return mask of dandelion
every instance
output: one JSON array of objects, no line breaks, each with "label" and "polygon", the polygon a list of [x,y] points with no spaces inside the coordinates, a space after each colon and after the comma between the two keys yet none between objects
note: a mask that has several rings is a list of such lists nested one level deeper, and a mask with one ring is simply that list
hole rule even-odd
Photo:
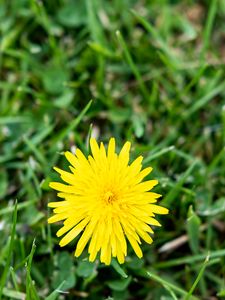
[{"label": "dandelion", "polygon": [[168,214],[168,209],[155,204],[161,195],[150,191],[159,182],[155,180],[142,181],[153,169],[149,167],[142,170],[142,163],[143,157],[139,156],[129,165],[130,142],[126,142],[118,155],[115,151],[115,138],[110,139],[107,152],[102,142],[99,146],[94,138],[90,138],[90,146],[92,154],[87,159],[78,148],[75,155],[70,152],[65,152],[66,158],[71,165],[70,167],[71,172],[67,172],[58,168],[54,168],[61,176],[62,180],[68,184],[53,182],[50,183],[50,187],[58,191],[58,197],[62,198],[62,201],[48,203],[48,207],[54,208],[54,215],[48,219],[48,223],[52,223],[64,220],[63,226],[57,232],[58,237],[64,236],[59,243],[62,247],[68,244],[78,236],[80,237],[76,245],[75,256],[79,257],[88,243],[89,261],[93,262],[100,251],[100,262],[109,265],[112,257],[117,257],[119,263],[124,263],[127,252],[127,240],[137,255],[140,259],[143,255],[140,247],[141,239],[151,245],[152,239],[150,235],[153,231],[151,225],[160,226],[160,224],[155,218],[155,214]]}]

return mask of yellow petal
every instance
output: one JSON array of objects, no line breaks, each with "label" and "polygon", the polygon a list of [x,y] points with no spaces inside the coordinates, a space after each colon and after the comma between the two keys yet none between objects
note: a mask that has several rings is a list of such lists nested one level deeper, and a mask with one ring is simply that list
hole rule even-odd
[{"label": "yellow petal", "polygon": [[95,230],[91,239],[90,244],[88,250],[88,251],[90,254],[89,260],[92,261],[95,259],[97,254],[101,247],[102,243],[104,239],[105,225],[103,221],[104,220],[100,220],[100,221],[96,227],[96,230]]},{"label": "yellow petal", "polygon": [[134,191],[145,192],[151,190],[154,186],[158,184],[158,180],[150,180],[148,181],[147,181],[140,183],[137,185],[136,185],[134,189],[136,190]]},{"label": "yellow petal", "polygon": [[82,190],[75,186],[67,185],[57,182],[50,182],[49,186],[54,189],[61,192],[72,193],[78,194],[82,194]]},{"label": "yellow petal", "polygon": [[131,174],[135,173],[135,175],[138,173],[142,166],[143,156],[140,156],[138,157],[132,162],[130,166],[130,171],[133,173]]},{"label": "yellow petal", "polygon": [[109,160],[112,159],[115,153],[115,139],[113,138],[111,138],[109,142],[108,148],[108,152],[107,155]]},{"label": "yellow petal", "polygon": [[107,265],[109,265],[111,261],[111,248],[109,242],[108,242],[102,246],[101,250],[100,261],[106,264]]},{"label": "yellow petal", "polygon": [[53,223],[66,219],[68,217],[68,213],[60,213],[62,214],[57,214],[49,218],[48,221],[49,224]]},{"label": "yellow petal", "polygon": [[157,202],[156,198],[157,199],[161,197],[161,195],[160,194],[152,192],[145,192],[142,196],[142,200],[145,200],[147,204],[148,203],[152,203]]},{"label": "yellow petal", "polygon": [[161,224],[155,219],[151,217],[147,218],[147,220],[145,220],[146,223],[152,225],[161,227]]},{"label": "yellow petal", "polygon": [[71,210],[71,209],[70,205],[65,206],[57,207],[52,211],[56,214],[68,212],[72,211]]},{"label": "yellow petal", "polygon": [[94,221],[90,221],[90,222],[86,227],[76,247],[75,256],[78,257],[80,256],[88,242],[92,234],[95,229],[95,228],[97,221],[98,220],[92,220]]},{"label": "yellow petal", "polygon": [[117,248],[116,247],[116,237],[114,231],[111,233],[110,239],[111,239],[112,256],[115,257],[116,257]]},{"label": "yellow petal", "polygon": [[96,248],[98,233],[97,228],[93,233],[93,235],[92,235],[88,250],[89,255],[90,253],[89,260],[91,262],[93,262],[95,259],[97,255],[98,251],[97,246]]},{"label": "yellow petal", "polygon": [[133,249],[138,257],[140,258],[144,255],[143,254],[140,247],[137,242],[132,236],[128,234],[129,235],[126,235]]},{"label": "yellow petal", "polygon": [[144,169],[136,176],[136,177],[134,181],[134,184],[136,184],[142,181],[147,175],[151,173],[152,169],[153,168],[149,167]]},{"label": "yellow petal", "polygon": [[141,161],[142,163],[143,157],[141,156],[139,156],[129,167],[126,160],[124,164],[124,162],[120,160],[119,162],[120,162],[118,170],[119,175],[118,178],[118,184],[120,184],[123,189],[127,187],[127,186],[134,185],[131,181],[135,182],[136,178],[136,177],[139,173],[142,167]]},{"label": "yellow petal", "polygon": [[96,139],[92,138],[90,140],[90,146],[92,154],[95,159],[98,159],[99,157],[99,147],[97,141],[96,143]]},{"label": "yellow petal", "polygon": [[117,237],[116,242],[116,255],[119,263],[122,264],[123,264],[125,260],[125,255],[127,254],[124,254],[124,252],[122,250],[120,241]]},{"label": "yellow petal", "polygon": [[111,251],[111,247],[110,243],[108,243],[105,257],[105,263],[106,265],[110,265],[111,261],[112,254]]},{"label": "yellow petal", "polygon": [[48,207],[55,208],[55,207],[59,207],[68,205],[67,201],[59,201],[57,202],[52,202],[48,203]]},{"label": "yellow petal", "polygon": [[138,227],[137,230],[137,231],[140,236],[146,243],[151,244],[153,241],[149,234],[144,231],[139,229]]},{"label": "yellow petal", "polygon": [[86,171],[88,167],[89,169],[90,167],[89,163],[88,161],[84,155],[81,151],[81,150],[77,148],[76,151],[76,155],[78,159],[79,162],[83,168],[85,168]]},{"label": "yellow petal", "polygon": [[78,224],[78,223],[84,219],[84,216],[80,215],[76,216],[70,217],[69,216],[65,222],[64,220],[64,226],[57,231],[56,235],[59,237],[66,233],[67,232],[72,228]]},{"label": "yellow petal", "polygon": [[101,141],[100,146],[100,150],[101,160],[106,161],[107,156],[106,155],[106,151],[103,143]]},{"label": "yellow petal", "polygon": [[75,170],[79,165],[78,161],[75,155],[68,151],[67,150],[64,154],[66,158],[73,167],[75,167]]},{"label": "yellow petal", "polygon": [[126,142],[122,148],[119,154],[119,161],[120,159],[122,163],[123,161],[123,164],[127,165],[129,161],[129,155],[131,144],[130,142]]},{"label": "yellow petal", "polygon": [[80,233],[84,228],[87,224],[89,222],[90,218],[87,218],[82,221],[65,235],[60,242],[59,245],[62,247],[66,245],[73,240],[76,236],[80,234]]},{"label": "yellow petal", "polygon": [[149,205],[152,212],[158,214],[168,214],[169,210],[167,208],[160,206],[152,204]]},{"label": "yellow petal", "polygon": [[62,179],[66,182],[70,184],[72,184],[76,183],[76,180],[74,174],[72,174],[68,172],[62,170],[56,167],[54,167],[54,170],[58,172],[61,176]]},{"label": "yellow petal", "polygon": [[120,242],[120,245],[122,250],[125,255],[126,255],[127,251],[127,245],[123,230],[121,226],[119,221],[116,219],[113,220],[113,225],[114,231],[117,237]]}]

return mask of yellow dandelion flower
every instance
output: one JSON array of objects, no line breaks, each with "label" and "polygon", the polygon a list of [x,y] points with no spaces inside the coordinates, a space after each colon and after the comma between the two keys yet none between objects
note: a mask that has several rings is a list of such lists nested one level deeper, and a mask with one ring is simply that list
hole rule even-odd
[{"label": "yellow dandelion flower", "polygon": [[95,139],[91,137],[90,142],[90,146],[92,154],[87,159],[78,148],[75,155],[70,152],[65,152],[65,156],[71,165],[70,168],[71,172],[67,172],[58,168],[54,168],[61,176],[61,177],[67,184],[55,182],[50,182],[50,187],[58,191],[58,197],[62,198],[62,201],[48,203],[48,207],[54,208],[54,215],[48,219],[48,223],[52,223],[64,220],[63,227],[57,231],[57,237],[65,236],[60,241],[60,246],[65,246],[81,234],[76,246],[75,257],[79,257],[88,243],[89,261],[93,262],[100,251],[100,262],[109,265],[112,257],[117,257],[119,263],[123,263],[127,254],[127,240],[137,255],[140,259],[143,255],[140,247],[141,239],[150,244],[152,243],[152,239],[149,233],[154,233],[150,225],[160,226],[160,224],[155,218],[155,214],[168,214],[168,209],[155,204],[161,195],[150,191],[159,182],[155,180],[142,181],[152,170],[151,166],[142,170],[142,156],[137,157],[130,165],[129,162],[130,142],[126,142],[118,155],[115,151],[115,139],[111,137],[108,147],[107,152],[102,142],[99,146]]}]

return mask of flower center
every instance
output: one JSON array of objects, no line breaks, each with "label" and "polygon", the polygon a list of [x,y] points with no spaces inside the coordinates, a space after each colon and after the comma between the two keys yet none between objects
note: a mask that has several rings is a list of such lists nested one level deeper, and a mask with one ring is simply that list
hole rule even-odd
[{"label": "flower center", "polygon": [[115,193],[111,192],[112,191],[108,191],[106,192],[105,192],[103,197],[104,201],[108,204],[110,204],[116,200],[116,196]]}]

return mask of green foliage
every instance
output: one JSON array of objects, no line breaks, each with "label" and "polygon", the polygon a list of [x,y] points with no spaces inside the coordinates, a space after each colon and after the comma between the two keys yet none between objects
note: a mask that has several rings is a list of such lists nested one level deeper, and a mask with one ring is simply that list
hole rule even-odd
[{"label": "green foliage", "polygon": [[75,2],[70,0],[71,1],[67,1],[59,10],[57,16],[60,23],[61,24],[66,27],[76,27],[85,24],[87,21],[87,11],[85,3],[85,1],[79,0]]},{"label": "green foliage", "polygon": [[126,279],[114,280],[108,281],[107,284],[112,290],[122,292],[120,291],[124,291],[129,285],[131,281],[131,277],[127,277]]},{"label": "green foliage", "polygon": [[188,234],[190,247],[193,253],[195,254],[199,253],[199,246],[200,232],[200,228],[201,220],[200,219],[195,212],[194,212],[192,207],[189,207],[187,223],[187,232]]},{"label": "green foliage", "polygon": [[73,257],[67,252],[62,251],[62,252],[56,254],[55,258],[56,260],[56,266],[57,270],[54,273],[52,277],[52,284],[53,288],[57,288],[64,281],[63,288],[65,290],[72,288],[76,284],[75,267],[74,269]]},{"label": "green foliage", "polygon": [[[0,65],[1,69],[0,94],[0,272],[0,299],[44,299],[48,300],[65,299],[208,299],[217,297],[223,300],[225,293],[224,277],[225,247],[224,235],[225,199],[225,128],[224,33],[225,1],[183,1],[83,0],[38,1],[32,0],[0,1]],[[78,147],[88,154],[87,140],[91,133],[106,144],[110,136],[116,137],[118,149],[127,139],[132,142],[132,159],[139,155],[144,155],[144,166],[153,166],[153,177],[158,179],[160,184],[154,190],[162,195],[162,204],[169,208],[171,214],[159,220],[163,226],[155,229],[154,241],[152,245],[141,244],[144,254],[143,259],[138,259],[129,248],[125,265],[119,265],[115,259],[108,268],[98,262],[88,263],[86,251],[79,259],[73,256],[75,244],[68,245],[63,251],[58,245],[59,239],[55,234],[59,226],[47,224],[48,213],[47,204],[57,196],[48,186],[49,181],[58,180],[52,168],[56,166],[67,168],[62,152]]]},{"label": "green foliage", "polygon": [[85,278],[92,276],[95,272],[95,264],[88,261],[80,261],[77,268],[77,272],[76,270],[78,276]]}]

